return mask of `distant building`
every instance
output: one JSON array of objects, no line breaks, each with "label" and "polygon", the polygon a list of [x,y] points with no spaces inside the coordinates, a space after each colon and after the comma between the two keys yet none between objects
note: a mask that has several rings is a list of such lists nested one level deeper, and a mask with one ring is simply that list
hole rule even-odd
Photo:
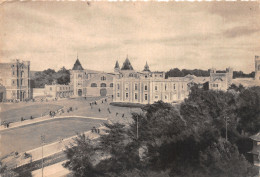
[{"label": "distant building", "polygon": [[15,60],[9,63],[0,63],[0,83],[4,88],[5,86],[5,95],[4,92],[0,92],[0,97],[2,101],[5,100],[18,100],[23,101],[30,98],[31,94],[29,93],[31,92],[30,87],[30,61],[25,61]]},{"label": "distant building", "polygon": [[255,79],[257,83],[260,83],[260,57],[259,56],[255,56]]},{"label": "distant building", "polygon": [[259,166],[260,168],[260,132],[256,134],[250,137],[250,138],[253,142],[253,148],[249,153],[253,155],[253,159],[254,165]]},{"label": "distant building", "polygon": [[73,91],[73,96],[77,97],[96,96],[105,96],[112,95],[113,93],[113,86],[114,86],[113,82],[113,78],[116,74],[96,71],[85,69],[82,66],[78,58],[77,59],[73,67],[70,71],[70,86],[72,87]]},{"label": "distant building", "polygon": [[216,69],[212,68],[214,69],[210,69],[210,76],[209,85],[209,89],[214,90],[218,90],[227,91],[227,90],[230,86],[232,83],[233,73],[233,69],[231,68],[227,68],[225,73],[218,73],[217,74]]},{"label": "distant building", "polygon": [[58,84],[55,84],[51,85],[45,85],[45,87],[44,92],[45,96],[50,96],[56,98],[67,98],[72,96],[73,94],[73,88],[69,85],[62,85]]},{"label": "distant building", "polygon": [[114,79],[113,102],[126,102],[146,104],[155,102],[161,100],[168,103],[182,101],[188,96],[189,92],[188,83],[188,79],[184,77],[170,77],[167,79],[165,79],[165,72],[151,72],[147,63],[146,63],[142,72],[138,72],[134,70],[128,58],[128,56],[119,71],[119,66],[118,61],[115,66],[116,75]]}]

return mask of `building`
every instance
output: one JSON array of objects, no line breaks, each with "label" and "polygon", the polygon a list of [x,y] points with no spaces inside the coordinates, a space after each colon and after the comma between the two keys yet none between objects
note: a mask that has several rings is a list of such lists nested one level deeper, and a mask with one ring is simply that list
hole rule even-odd
[{"label": "building", "polygon": [[108,96],[113,94],[113,85],[114,87],[113,81],[113,77],[116,75],[113,73],[108,73],[96,71],[85,69],[82,66],[77,56],[77,59],[73,67],[70,71],[70,85],[73,90],[73,96],[77,97],[96,96]]},{"label": "building", "polygon": [[209,85],[209,89],[214,90],[218,90],[227,91],[231,84],[232,84],[233,74],[233,69],[231,68],[227,68],[225,73],[218,73],[217,74],[216,69],[212,68],[214,69],[210,69],[210,76]]},{"label": "building", "polygon": [[138,72],[134,70],[128,58],[127,57],[121,69],[119,69],[119,65],[117,61],[114,69],[116,74],[114,78],[113,102],[126,102],[146,104],[150,104],[160,100],[170,103],[184,100],[188,96],[189,92],[188,83],[188,79],[184,77],[172,77],[165,79],[165,72],[151,72],[147,63],[146,63],[142,72]]},{"label": "building", "polygon": [[71,85],[66,85],[55,84],[51,85],[45,85],[44,94],[44,95],[48,97],[61,98],[67,98],[73,96],[73,87],[72,89]]},{"label": "building", "polygon": [[259,166],[260,168],[260,132],[256,134],[250,137],[250,138],[253,142],[253,149],[248,153],[252,154],[253,158],[253,161],[254,165]]},{"label": "building", "polygon": [[3,91],[2,94],[2,101],[5,100],[16,100],[23,101],[29,99],[30,99],[30,91],[31,93],[30,86],[30,61],[21,61],[17,59],[9,63],[0,63],[0,83],[4,88],[5,86],[5,95]]},{"label": "building", "polygon": [[255,56],[255,81],[258,83],[260,83],[260,57],[259,56]]}]

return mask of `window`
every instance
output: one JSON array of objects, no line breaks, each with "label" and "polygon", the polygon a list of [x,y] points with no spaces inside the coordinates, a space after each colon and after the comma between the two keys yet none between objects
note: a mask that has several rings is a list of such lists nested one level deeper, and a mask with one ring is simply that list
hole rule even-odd
[{"label": "window", "polygon": [[165,83],[165,90],[167,90],[167,85]]},{"label": "window", "polygon": [[91,83],[91,87],[97,87],[97,84],[95,83]]},{"label": "window", "polygon": [[15,80],[13,80],[12,83],[12,85],[15,85]]},{"label": "window", "polygon": [[139,89],[138,88],[137,84],[135,84],[135,90]]},{"label": "window", "polygon": [[258,71],[260,71],[260,65],[258,65]]},{"label": "window", "polygon": [[106,80],[106,78],[107,77],[103,76],[102,75],[101,80]]},{"label": "window", "polygon": [[125,85],[125,90],[127,90],[128,92],[128,88],[129,86],[127,82]]},{"label": "window", "polygon": [[157,86],[155,86],[155,90],[157,90]]},{"label": "window", "polygon": [[145,100],[148,100],[148,96],[149,95],[145,94]]},{"label": "window", "polygon": [[24,71],[21,72],[21,77],[23,77]]},{"label": "window", "polygon": [[158,99],[158,95],[157,96],[156,94],[155,99]]},{"label": "window", "polygon": [[78,78],[82,78],[82,75],[80,74],[78,74]]},{"label": "window", "polygon": [[110,83],[110,87],[113,87],[113,83]]},{"label": "window", "polygon": [[138,96],[136,92],[135,94],[135,100],[139,99],[138,98]]},{"label": "window", "polygon": [[50,91],[52,91],[52,87],[50,87]]},{"label": "window", "polygon": [[147,90],[147,85],[145,85],[145,90]]},{"label": "window", "polygon": [[14,72],[13,70],[12,75],[15,76],[15,71]]},{"label": "window", "polygon": [[21,79],[21,87],[23,84],[23,79]]},{"label": "window", "polygon": [[168,99],[167,95],[165,95],[165,99]]},{"label": "window", "polygon": [[173,85],[173,89],[175,90],[176,89],[176,85],[174,83]]},{"label": "window", "polygon": [[182,84],[182,90],[184,87],[182,82]]},{"label": "window", "polygon": [[120,89],[120,85],[118,83],[117,85],[117,89],[119,90]]},{"label": "window", "polygon": [[145,78],[147,78],[147,75],[145,75]]},{"label": "window", "polygon": [[100,86],[101,87],[106,87],[106,84],[105,83],[101,83]]},{"label": "window", "polygon": [[120,93],[117,93],[117,97],[120,97]]},{"label": "window", "polygon": [[126,98],[128,98],[128,93],[126,93]]}]

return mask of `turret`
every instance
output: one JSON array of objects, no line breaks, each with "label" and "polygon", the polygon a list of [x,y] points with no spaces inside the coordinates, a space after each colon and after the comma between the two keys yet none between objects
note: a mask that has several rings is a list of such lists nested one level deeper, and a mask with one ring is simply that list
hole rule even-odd
[{"label": "turret", "polygon": [[118,73],[120,71],[120,67],[118,62],[117,60],[114,68],[114,72]]},{"label": "turret", "polygon": [[147,63],[147,62],[146,60],[146,65],[144,66],[144,70],[143,71],[151,72]]}]

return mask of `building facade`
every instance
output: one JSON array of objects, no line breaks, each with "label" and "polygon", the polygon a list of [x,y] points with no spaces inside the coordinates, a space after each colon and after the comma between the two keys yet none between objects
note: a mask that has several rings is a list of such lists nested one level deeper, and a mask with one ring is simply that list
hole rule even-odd
[{"label": "building facade", "polygon": [[230,86],[232,83],[233,73],[233,69],[231,68],[227,68],[225,73],[218,73],[217,74],[216,69],[212,68],[214,69],[210,69],[210,76],[209,85],[209,89],[214,90],[216,90],[227,91]]},{"label": "building facade", "polygon": [[128,58],[127,57],[122,67],[119,71],[118,61],[115,66],[115,72],[116,74],[114,78],[113,102],[126,102],[146,104],[150,104],[160,100],[170,103],[174,102],[178,102],[184,100],[188,96],[189,92],[188,83],[188,79],[184,77],[172,77],[165,79],[165,72],[151,72],[147,63],[145,64],[143,72],[136,72],[133,68]]},{"label": "building facade", "polygon": [[73,67],[70,71],[70,85],[73,91],[73,96],[76,97],[98,96],[111,96],[113,93],[113,88],[114,84],[113,83],[113,79],[115,75],[114,73],[108,73],[96,71],[85,69],[82,66],[78,58],[77,59]]},{"label": "building facade", "polygon": [[0,63],[0,83],[4,88],[5,86],[5,94],[3,94],[3,96],[2,100],[16,100],[23,101],[29,99],[30,99],[31,94],[30,85],[30,61],[25,61],[15,60],[9,63]]},{"label": "building facade", "polygon": [[55,84],[51,85],[45,85],[44,94],[46,96],[48,96],[56,98],[67,98],[73,96],[73,88],[69,85],[62,85],[58,84]]},{"label": "building facade", "polygon": [[255,56],[255,81],[258,83],[260,83],[260,57],[259,56]]}]

